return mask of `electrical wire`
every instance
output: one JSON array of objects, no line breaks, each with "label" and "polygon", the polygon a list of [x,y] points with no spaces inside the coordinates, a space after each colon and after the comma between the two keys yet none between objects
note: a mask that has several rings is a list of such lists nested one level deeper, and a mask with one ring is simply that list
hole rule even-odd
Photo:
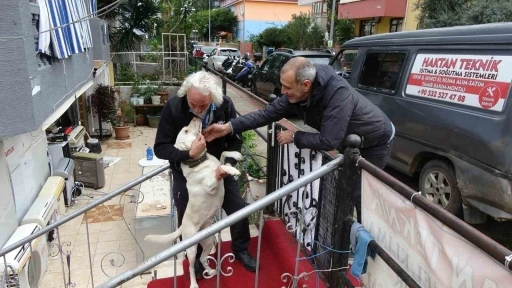
[{"label": "electrical wire", "polygon": [[[37,36],[41,34],[50,32],[58,29],[64,27],[77,23],[100,17],[107,14],[115,9],[120,5],[122,0],[118,0],[104,7],[93,13],[91,13],[79,19],[72,22],[61,25],[53,28],[36,33],[28,35],[12,36],[0,37],[0,40],[5,41],[5,40],[20,39],[28,38]],[[99,13],[102,10],[104,10],[107,9],[109,10]]]}]

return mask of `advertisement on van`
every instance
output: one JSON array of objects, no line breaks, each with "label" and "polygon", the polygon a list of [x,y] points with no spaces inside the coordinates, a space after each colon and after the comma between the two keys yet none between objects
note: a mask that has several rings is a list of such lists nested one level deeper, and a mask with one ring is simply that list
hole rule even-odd
[{"label": "advertisement on van", "polygon": [[[446,287],[461,288],[492,288],[511,287],[512,279],[510,272],[504,266],[505,259],[499,263],[438,220],[418,207],[378,179],[362,169],[362,223],[380,245],[421,287],[436,288]],[[368,258],[368,266],[367,273],[361,278],[367,287],[390,287],[403,288],[407,287],[399,277],[378,256],[374,259]],[[415,197],[424,197],[419,194]]]},{"label": "advertisement on van", "polygon": [[504,105],[508,95],[512,76],[512,56],[455,55],[429,54],[418,54],[407,82],[406,93],[408,95],[433,99],[499,112],[503,111]]}]

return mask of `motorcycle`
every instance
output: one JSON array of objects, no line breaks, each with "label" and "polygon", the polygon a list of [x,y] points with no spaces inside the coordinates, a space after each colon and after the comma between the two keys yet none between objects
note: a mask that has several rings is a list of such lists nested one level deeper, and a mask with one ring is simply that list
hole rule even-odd
[{"label": "motorcycle", "polygon": [[255,65],[252,61],[248,60],[246,61],[245,61],[243,69],[238,73],[236,74],[235,78],[235,82],[240,85],[244,88],[250,88],[251,86],[251,79],[252,75],[256,69]]},{"label": "motorcycle", "polygon": [[234,58],[232,56],[228,56],[221,64],[223,68],[222,73],[227,74],[228,74],[228,70],[230,70],[234,63]]}]

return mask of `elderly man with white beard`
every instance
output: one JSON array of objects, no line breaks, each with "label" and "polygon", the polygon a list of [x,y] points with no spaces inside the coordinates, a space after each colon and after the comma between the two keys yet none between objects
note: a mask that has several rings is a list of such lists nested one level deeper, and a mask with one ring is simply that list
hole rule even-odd
[{"label": "elderly man with white beard", "polygon": [[[179,165],[182,163],[191,167],[198,165],[204,161],[200,155],[206,148],[209,153],[219,159],[222,151],[235,151],[240,152],[242,145],[241,133],[227,135],[207,143],[202,135],[195,140],[190,151],[179,151],[175,146],[176,138],[181,129],[189,124],[194,117],[202,118],[202,128],[205,129],[212,124],[220,124],[228,122],[237,117],[234,105],[230,98],[224,95],[213,75],[204,71],[200,71],[191,75],[186,78],[178,92],[178,97],[172,97],[165,105],[162,112],[158,128],[154,147],[155,155],[159,158],[168,160],[171,166],[172,174],[172,191],[178,214],[178,225],[180,227],[188,201],[188,194],[186,186],[186,180]],[[232,249],[236,259],[242,262],[245,268],[253,273],[256,269],[256,262],[248,250],[250,239],[249,224],[248,219],[244,219],[230,227],[232,242]],[[237,181],[232,176],[228,176],[222,169],[218,168],[216,172],[217,179],[224,179],[225,195],[223,205],[224,211],[229,215],[245,207],[245,202],[240,195]],[[204,269],[200,262],[196,260],[195,265],[196,276],[200,278]],[[226,165],[236,166],[236,160],[232,158],[226,158]],[[198,245],[197,259],[201,254],[201,249]]]}]

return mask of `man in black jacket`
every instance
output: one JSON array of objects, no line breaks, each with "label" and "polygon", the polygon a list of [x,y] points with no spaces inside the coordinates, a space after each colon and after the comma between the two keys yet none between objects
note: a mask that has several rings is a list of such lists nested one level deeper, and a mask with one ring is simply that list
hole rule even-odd
[{"label": "man in black jacket", "polygon": [[[212,141],[218,137],[261,127],[287,117],[300,117],[308,125],[321,133],[311,133],[300,131],[284,131],[278,134],[278,141],[280,145],[293,143],[299,148],[330,151],[337,149],[342,152],[346,137],[351,134],[358,134],[362,140],[360,148],[361,156],[380,168],[385,168],[391,149],[395,130],[393,125],[386,115],[376,106],[356,91],[341,77],[337,75],[332,67],[328,65],[313,65],[306,58],[296,57],[288,61],[281,70],[280,75],[283,96],[271,103],[262,110],[255,111],[222,125],[213,125],[203,131],[206,141]],[[354,187],[353,196],[354,203],[358,211],[358,219],[360,220],[360,211],[361,201],[360,182],[358,187]]]},{"label": "man in black jacket", "polygon": [[[187,77],[178,92],[178,97],[171,98],[163,108],[158,128],[154,147],[155,155],[159,158],[169,160],[171,167],[173,179],[172,188],[173,197],[178,213],[178,226],[181,224],[188,201],[188,192],[186,186],[186,180],[180,167],[181,163],[191,166],[202,160],[196,158],[205,150],[218,159],[223,151],[240,151],[242,146],[241,133],[234,133],[217,139],[206,144],[204,137],[200,135],[193,143],[190,151],[180,151],[174,146],[177,136],[181,129],[189,124],[194,117],[198,117],[202,119],[204,129],[213,123],[225,123],[236,118],[235,108],[230,98],[224,96],[221,89],[211,74],[201,71]],[[248,247],[250,240],[249,224],[248,219],[244,219],[230,227],[232,239],[232,249],[235,257],[243,263],[245,268],[250,271],[256,271],[256,260],[248,253]],[[245,202],[240,195],[237,180],[225,173],[220,167],[216,170],[217,180],[224,178],[225,194],[222,208],[229,215],[245,207]],[[200,261],[196,261],[195,271],[197,277],[201,277],[204,270]],[[226,165],[236,166],[236,160],[232,158],[225,158]],[[199,244],[197,255],[199,259],[202,249]]]}]

